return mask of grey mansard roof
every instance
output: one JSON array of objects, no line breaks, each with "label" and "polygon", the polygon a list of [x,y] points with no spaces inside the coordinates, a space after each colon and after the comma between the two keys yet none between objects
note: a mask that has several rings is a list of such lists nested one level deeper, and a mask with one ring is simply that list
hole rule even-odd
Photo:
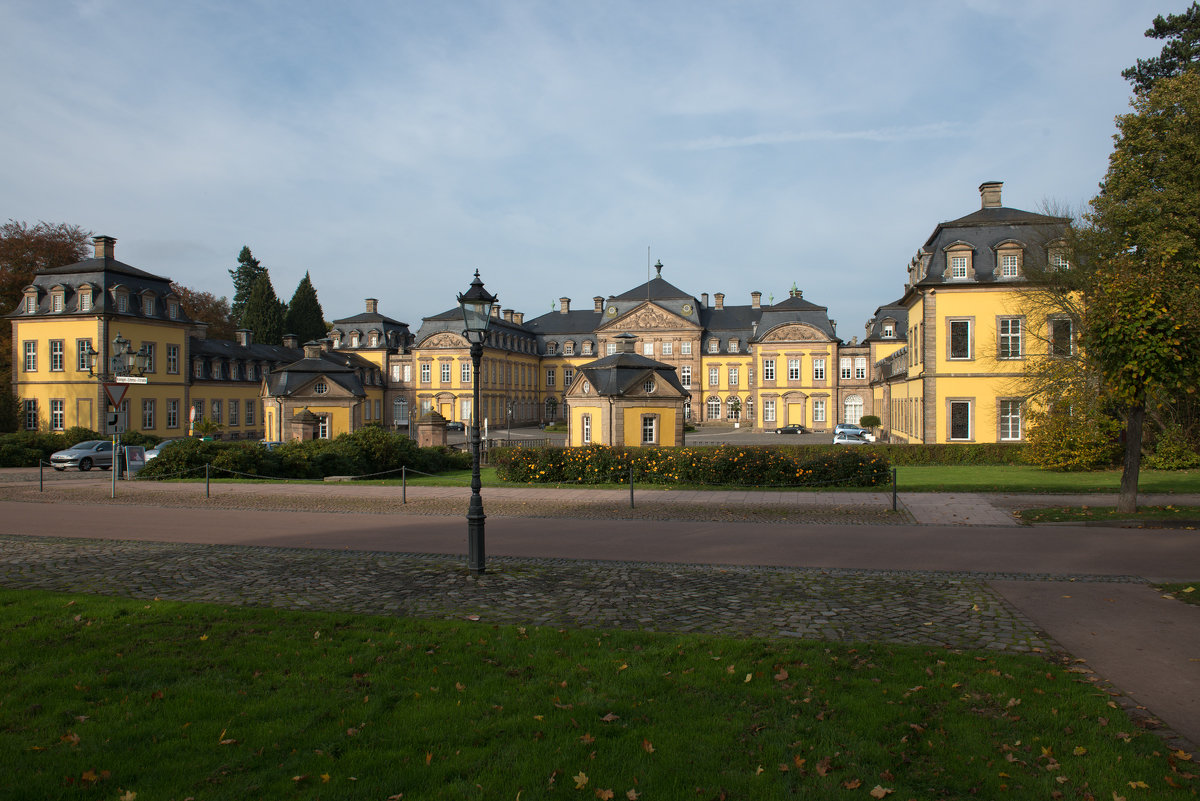
[{"label": "grey mansard roof", "polygon": [[638,386],[650,374],[655,375],[657,379],[669,385],[681,395],[687,394],[680,383],[676,373],[675,367],[634,353],[617,353],[580,366],[572,385],[581,380],[588,380],[596,390],[597,394],[603,396],[619,396]]},{"label": "grey mansard roof", "polygon": [[[1069,222],[1067,218],[1045,215],[1002,206],[982,208],[965,216],[938,225],[922,247],[921,253],[929,256],[929,263],[924,276],[917,282],[919,286],[953,284],[979,284],[1011,282],[1013,278],[1002,278],[997,273],[997,246],[1007,241],[1014,241],[1023,245],[1026,264],[1045,264],[1047,246],[1064,236]],[[958,242],[966,243],[972,247],[973,279],[946,279],[944,275],[947,265],[945,248]]]}]

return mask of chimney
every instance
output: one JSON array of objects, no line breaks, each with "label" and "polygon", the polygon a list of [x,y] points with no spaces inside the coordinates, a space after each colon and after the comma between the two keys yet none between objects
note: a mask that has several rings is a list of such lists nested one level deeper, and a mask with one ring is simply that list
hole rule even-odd
[{"label": "chimney", "polygon": [[562,297],[560,300],[560,314],[567,314],[570,309],[570,298]]},{"label": "chimney", "polygon": [[373,314],[377,313],[378,305],[378,300],[374,298],[367,298],[365,301],[366,308],[366,312]]},{"label": "chimney", "polygon": [[708,308],[708,293],[702,293],[701,298],[701,308]]},{"label": "chimney", "polygon": [[752,309],[761,309],[761,299],[762,293],[759,291],[754,291],[751,293],[752,303]]},{"label": "chimney", "polygon": [[626,332],[618,335],[614,338],[619,341],[618,352],[631,354],[635,352],[635,348],[637,337],[630,333]]},{"label": "chimney", "polygon": [[603,296],[596,296],[593,298],[594,304],[594,313],[603,313]]},{"label": "chimney", "polygon": [[509,309],[502,310],[503,319],[508,322],[513,322],[513,310]]},{"label": "chimney", "polygon": [[333,342],[332,338],[326,337],[317,341],[320,347],[323,352],[331,352],[333,348]]},{"label": "chimney", "polygon": [[322,350],[320,344],[316,343],[311,343],[304,346],[304,358],[309,359],[315,359],[320,358],[321,350]]},{"label": "chimney", "polygon": [[714,294],[715,308],[717,310],[723,310],[724,298],[724,293],[719,292]]},{"label": "chimney", "polygon": [[236,340],[238,344],[244,347],[250,346],[253,342],[253,334],[251,329],[238,329],[235,333]]},{"label": "chimney", "polygon": [[517,325],[523,325],[524,312],[513,312],[513,322]]},{"label": "chimney", "polygon": [[500,307],[494,304],[491,309],[491,317],[496,319],[500,319]]},{"label": "chimney", "polygon": [[116,239],[105,235],[99,235],[92,238],[95,247],[94,255],[96,259],[114,259],[115,245]]},{"label": "chimney", "polygon": [[298,336],[291,333],[282,335],[282,343],[283,347],[295,350],[299,347]]},{"label": "chimney", "polygon": [[1004,182],[994,181],[989,181],[981,184],[979,188],[981,199],[983,209],[1001,207],[1001,190]]}]

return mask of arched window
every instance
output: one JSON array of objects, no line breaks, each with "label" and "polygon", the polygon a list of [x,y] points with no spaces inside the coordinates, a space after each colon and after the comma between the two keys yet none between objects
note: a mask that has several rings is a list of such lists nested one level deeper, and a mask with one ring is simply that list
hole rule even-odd
[{"label": "arched window", "polygon": [[728,396],[726,403],[727,413],[727,418],[731,420],[736,420],[740,419],[741,411],[741,402],[737,395]]},{"label": "arched window", "polygon": [[844,415],[843,422],[849,424],[858,425],[860,420],[863,415],[863,402],[861,397],[857,395],[852,395],[845,398],[844,403]]},{"label": "arched window", "polygon": [[707,418],[711,420],[716,420],[721,418],[721,402],[719,398],[714,396],[709,398],[707,402]]}]

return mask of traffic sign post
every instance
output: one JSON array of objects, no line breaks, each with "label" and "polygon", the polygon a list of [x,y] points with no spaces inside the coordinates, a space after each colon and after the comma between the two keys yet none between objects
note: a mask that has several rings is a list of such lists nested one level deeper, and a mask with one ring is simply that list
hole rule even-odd
[{"label": "traffic sign post", "polygon": [[110,404],[115,409],[119,409],[124,398],[128,390],[128,385],[121,383],[104,383],[103,387]]},{"label": "traffic sign post", "polygon": [[108,411],[106,414],[106,434],[115,435],[126,433],[127,429],[127,413],[123,411]]}]

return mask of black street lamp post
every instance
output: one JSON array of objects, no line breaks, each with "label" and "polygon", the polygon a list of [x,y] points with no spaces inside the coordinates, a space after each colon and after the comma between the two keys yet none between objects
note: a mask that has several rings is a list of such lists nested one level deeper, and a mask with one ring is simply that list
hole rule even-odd
[{"label": "black street lamp post", "polygon": [[484,544],[485,518],[481,497],[480,456],[481,433],[479,419],[480,385],[479,376],[484,343],[491,318],[492,309],[498,299],[485,291],[477,269],[474,278],[467,292],[457,297],[463,315],[465,327],[464,335],[470,344],[470,354],[472,361],[473,402],[470,435],[472,454],[472,492],[467,515],[468,525],[468,569],[473,574],[477,575],[485,573],[485,548]]}]

